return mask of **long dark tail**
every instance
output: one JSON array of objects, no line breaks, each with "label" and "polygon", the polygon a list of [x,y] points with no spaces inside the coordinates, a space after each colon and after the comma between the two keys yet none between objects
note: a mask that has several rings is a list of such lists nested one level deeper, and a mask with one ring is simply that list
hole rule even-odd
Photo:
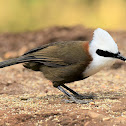
[{"label": "long dark tail", "polygon": [[27,62],[27,58],[25,56],[21,56],[21,57],[7,60],[2,62],[0,62],[0,68],[6,67],[9,66],[16,64],[23,63],[23,62]]}]

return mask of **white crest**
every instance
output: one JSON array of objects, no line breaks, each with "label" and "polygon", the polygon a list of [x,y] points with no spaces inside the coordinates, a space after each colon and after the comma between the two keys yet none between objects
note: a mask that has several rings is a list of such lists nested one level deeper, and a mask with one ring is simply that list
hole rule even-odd
[{"label": "white crest", "polygon": [[99,28],[95,30],[94,33],[92,42],[91,42],[93,46],[94,44],[95,48],[100,49],[106,51],[112,52],[113,53],[117,53],[118,51],[118,47],[114,40],[113,39],[108,32],[100,28]]}]

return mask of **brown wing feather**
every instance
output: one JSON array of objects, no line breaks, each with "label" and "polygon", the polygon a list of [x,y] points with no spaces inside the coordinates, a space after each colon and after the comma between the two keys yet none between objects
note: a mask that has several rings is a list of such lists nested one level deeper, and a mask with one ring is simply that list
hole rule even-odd
[{"label": "brown wing feather", "polygon": [[83,44],[86,42],[80,41],[78,42],[68,42],[56,43],[52,45],[48,46],[47,47],[31,53],[28,53],[27,55],[32,57],[32,59],[30,60],[35,61],[36,59],[36,62],[43,63],[45,64],[46,63],[52,64],[53,67],[53,65],[56,66],[53,64],[59,64],[59,66],[65,65],[69,65],[74,64],[76,63],[90,60],[90,59],[85,51],[83,47]]}]

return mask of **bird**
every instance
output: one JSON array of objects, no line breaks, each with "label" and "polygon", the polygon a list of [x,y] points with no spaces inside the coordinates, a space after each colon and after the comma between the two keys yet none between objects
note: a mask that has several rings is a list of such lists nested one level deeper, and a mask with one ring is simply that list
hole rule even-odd
[{"label": "bird", "polygon": [[70,100],[75,103],[83,103],[85,104],[89,102],[81,95],[67,86],[65,85],[68,83],[85,79],[93,75],[101,70],[105,67],[113,64],[117,60],[115,59],[119,59],[126,62],[126,58],[122,56],[118,49],[118,47],[114,40],[108,32],[100,28],[96,28],[98,29],[94,30],[93,36],[91,41],[68,41],[49,43],[33,49],[16,58],[11,59],[0,62],[0,68],[2,68],[13,65],[17,64],[22,63],[24,67],[30,69],[34,71],[39,71],[43,73],[45,77],[46,78],[51,81],[54,87],[58,89],[66,95],[67,95]]}]

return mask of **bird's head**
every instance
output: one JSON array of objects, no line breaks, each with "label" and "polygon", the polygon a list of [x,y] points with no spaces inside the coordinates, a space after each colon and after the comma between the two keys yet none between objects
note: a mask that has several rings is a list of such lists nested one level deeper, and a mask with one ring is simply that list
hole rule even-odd
[{"label": "bird's head", "polygon": [[111,36],[108,32],[100,28],[96,29],[94,32],[93,39],[90,43],[90,50],[89,50],[91,55],[94,57],[100,57],[104,59],[107,59],[112,60],[116,59],[116,58],[121,60],[126,61],[126,58],[121,55],[118,49],[118,46],[117,45]]}]

